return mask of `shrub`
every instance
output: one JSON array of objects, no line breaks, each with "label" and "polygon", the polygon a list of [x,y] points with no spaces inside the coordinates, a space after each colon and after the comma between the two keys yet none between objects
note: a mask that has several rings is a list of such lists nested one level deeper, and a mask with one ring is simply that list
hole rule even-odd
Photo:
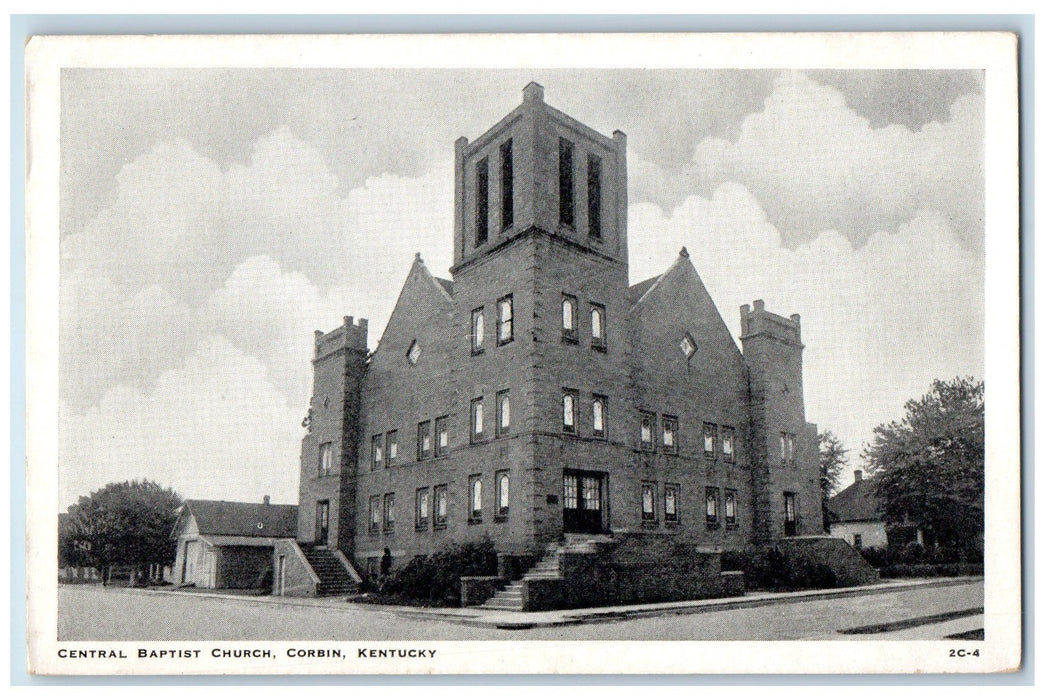
[{"label": "shrub", "polygon": [[880,547],[869,547],[858,550],[862,557],[873,567],[879,569],[890,564],[892,560],[889,552],[886,548]]},{"label": "shrub", "polygon": [[837,587],[838,583],[835,573],[827,566],[802,553],[785,554],[775,547],[764,550],[747,550],[740,552],[724,552],[722,559],[722,570],[741,570],[744,574],[745,588],[749,590],[793,590]]},{"label": "shrub", "polygon": [[456,606],[460,604],[460,577],[497,575],[497,560],[496,551],[491,540],[485,539],[481,541],[454,545],[426,556],[417,556],[404,566],[394,571],[381,583],[379,593],[373,598],[376,602],[439,606]]}]

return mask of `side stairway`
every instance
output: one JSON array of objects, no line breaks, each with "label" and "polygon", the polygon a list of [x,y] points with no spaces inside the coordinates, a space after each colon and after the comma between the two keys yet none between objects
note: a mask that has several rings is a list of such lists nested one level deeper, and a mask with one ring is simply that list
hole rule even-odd
[{"label": "side stairway", "polygon": [[605,535],[583,535],[568,533],[563,543],[553,543],[548,545],[542,557],[527,571],[519,578],[509,583],[479,607],[485,609],[523,611],[523,581],[535,579],[550,579],[561,578],[560,563],[562,554],[568,552],[593,552],[595,543],[608,541],[611,536]]},{"label": "side stairway", "polygon": [[358,592],[359,584],[349,573],[337,555],[329,549],[312,546],[301,545],[301,550],[312,570],[320,580],[317,590],[316,595],[321,596],[334,596],[347,595]]}]

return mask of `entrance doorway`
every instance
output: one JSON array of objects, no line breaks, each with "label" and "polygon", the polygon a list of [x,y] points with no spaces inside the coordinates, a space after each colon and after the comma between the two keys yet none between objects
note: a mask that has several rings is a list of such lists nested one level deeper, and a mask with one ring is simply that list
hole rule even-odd
[{"label": "entrance doorway", "polygon": [[317,502],[316,517],[316,536],[315,545],[325,546],[328,544],[329,530],[329,501],[324,500]]},{"label": "entrance doorway", "polygon": [[596,534],[603,532],[604,510],[605,475],[601,473],[580,471],[563,471],[563,523],[565,532],[586,533]]}]

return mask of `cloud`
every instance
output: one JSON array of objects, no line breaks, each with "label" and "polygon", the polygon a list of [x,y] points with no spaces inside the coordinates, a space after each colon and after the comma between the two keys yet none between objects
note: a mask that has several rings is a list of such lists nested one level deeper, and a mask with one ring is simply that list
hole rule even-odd
[{"label": "cloud", "polygon": [[109,390],[98,404],[82,415],[61,406],[59,503],[65,505],[109,482],[135,478],[148,478],[173,487],[184,497],[258,501],[267,493],[277,502],[296,502],[297,492],[301,407],[288,405],[284,397],[269,384],[265,367],[218,335],[203,338],[178,367],[163,373],[150,391],[142,391],[122,384]]},{"label": "cloud", "polygon": [[656,206],[646,204],[630,207],[630,236],[633,281],[661,273],[679,248],[685,246],[735,338],[739,336],[739,306],[763,297],[769,310],[785,315],[802,314],[807,419],[839,433],[855,456],[875,425],[902,415],[903,400],[923,394],[933,379],[968,373],[983,377],[984,328],[983,258],[961,245],[948,218],[923,210],[892,232],[877,231],[859,248],[837,231],[826,231],[791,250],[754,195],[738,183],[724,183],[708,197],[691,196],[668,217]]}]

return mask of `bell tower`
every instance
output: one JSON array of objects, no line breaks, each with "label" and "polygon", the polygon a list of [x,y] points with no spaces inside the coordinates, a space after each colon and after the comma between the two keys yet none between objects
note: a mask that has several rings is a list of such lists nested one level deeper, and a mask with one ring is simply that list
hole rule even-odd
[{"label": "bell tower", "polygon": [[523,103],[473,142],[462,136],[455,142],[455,207],[454,270],[490,253],[509,241],[537,229],[602,257],[627,264],[627,206],[626,135],[616,130],[610,139],[544,102],[544,87],[531,81],[523,90]]}]

